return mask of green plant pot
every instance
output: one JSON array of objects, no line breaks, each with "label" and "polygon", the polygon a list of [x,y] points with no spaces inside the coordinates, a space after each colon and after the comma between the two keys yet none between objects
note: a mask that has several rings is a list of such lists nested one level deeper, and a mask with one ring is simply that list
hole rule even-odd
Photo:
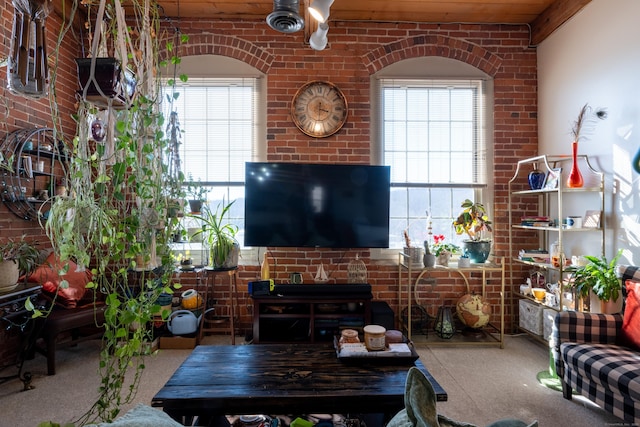
[{"label": "green plant pot", "polygon": [[490,253],[491,249],[491,241],[464,241],[463,244],[464,251],[467,253],[472,263],[485,263]]}]

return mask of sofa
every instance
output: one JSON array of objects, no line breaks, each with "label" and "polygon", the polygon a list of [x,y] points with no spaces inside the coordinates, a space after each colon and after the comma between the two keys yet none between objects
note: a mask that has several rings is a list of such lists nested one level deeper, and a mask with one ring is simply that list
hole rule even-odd
[{"label": "sofa", "polygon": [[570,400],[573,391],[584,396],[605,410],[629,423],[640,424],[640,267],[628,266],[620,266],[618,272],[622,282],[623,309],[621,313],[609,314],[566,311],[558,313],[555,318],[550,344],[555,361],[556,370],[562,385],[563,397]]}]

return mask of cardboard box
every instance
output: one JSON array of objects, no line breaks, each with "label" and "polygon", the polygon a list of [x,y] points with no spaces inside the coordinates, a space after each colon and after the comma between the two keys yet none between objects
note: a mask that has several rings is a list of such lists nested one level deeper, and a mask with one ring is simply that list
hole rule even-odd
[{"label": "cardboard box", "polygon": [[544,339],[548,341],[551,335],[555,318],[558,312],[559,311],[549,308],[543,308],[543,335]]},{"label": "cardboard box", "polygon": [[196,337],[169,336],[161,336],[160,339],[160,349],[191,349],[195,348],[197,339]]},{"label": "cardboard box", "polygon": [[519,324],[520,328],[524,329],[534,334],[539,335],[543,335],[543,323],[542,314],[543,308],[541,305],[525,299],[519,299]]}]

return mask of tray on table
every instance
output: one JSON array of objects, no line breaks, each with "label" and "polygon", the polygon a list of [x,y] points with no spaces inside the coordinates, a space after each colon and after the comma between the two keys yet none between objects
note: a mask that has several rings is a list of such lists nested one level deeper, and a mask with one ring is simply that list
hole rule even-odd
[{"label": "tray on table", "polygon": [[334,346],[336,353],[338,359],[343,362],[393,364],[413,364],[419,357],[412,342],[405,339],[400,343],[392,343],[386,346],[384,350],[376,351],[368,351],[364,343],[350,344],[343,344],[342,349],[339,343],[339,337],[334,337]]}]

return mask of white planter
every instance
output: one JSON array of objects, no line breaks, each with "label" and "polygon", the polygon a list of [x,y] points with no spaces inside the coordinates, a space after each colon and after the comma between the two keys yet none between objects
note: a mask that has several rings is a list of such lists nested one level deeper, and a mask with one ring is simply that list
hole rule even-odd
[{"label": "white planter", "polygon": [[0,262],[0,292],[6,292],[15,289],[18,285],[19,274],[19,270],[17,262],[8,260]]}]

